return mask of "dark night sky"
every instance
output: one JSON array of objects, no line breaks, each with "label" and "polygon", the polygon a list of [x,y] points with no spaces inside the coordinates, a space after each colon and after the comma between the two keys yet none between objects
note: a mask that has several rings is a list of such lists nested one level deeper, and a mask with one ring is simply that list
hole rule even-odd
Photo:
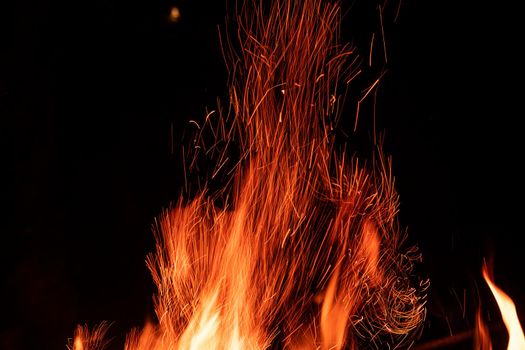
[{"label": "dark night sky", "polygon": [[[57,0],[19,0],[0,4],[0,117],[4,175],[2,198],[8,202],[5,220],[1,220],[0,349],[62,349],[77,323],[95,324],[103,320],[113,321],[114,346],[123,340],[120,336],[152,315],[151,296],[154,290],[144,263],[145,255],[154,248],[150,227],[156,215],[178,196],[181,185],[180,141],[190,119],[202,120],[206,107],[214,108],[216,97],[225,97],[226,74],[218,44],[217,26],[225,22],[226,5],[221,1],[197,1],[95,0],[88,2]],[[388,73],[378,92],[378,127],[386,133],[386,152],[392,155],[401,203],[400,221],[425,255],[420,274],[432,278],[425,338],[444,336],[448,331],[447,320],[454,333],[472,327],[478,294],[484,298],[487,311],[495,308],[478,276],[482,257],[494,254],[496,281],[516,299],[521,316],[525,315],[525,275],[522,271],[523,198],[521,131],[523,89],[519,37],[516,5],[476,2],[403,0],[397,25],[387,21]],[[366,54],[371,31],[377,30],[376,1],[358,0],[344,18],[343,35]],[[172,5],[180,6],[182,17],[177,24],[166,20]],[[453,293],[462,299],[465,288],[468,307],[465,320]],[[170,132],[173,128],[175,153],[170,152]],[[343,0],[343,8],[349,9],[352,2]]]}]

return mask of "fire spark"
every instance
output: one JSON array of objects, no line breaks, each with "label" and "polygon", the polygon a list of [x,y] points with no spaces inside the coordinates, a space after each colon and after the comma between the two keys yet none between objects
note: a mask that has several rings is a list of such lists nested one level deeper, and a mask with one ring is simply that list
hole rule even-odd
[{"label": "fire spark", "polygon": [[[190,199],[182,199],[159,217],[155,230],[157,250],[146,259],[158,291],[154,298],[158,324],[131,333],[126,341],[125,350],[222,349],[342,349],[383,348],[410,345],[425,317],[424,282],[418,283],[412,273],[413,262],[420,258],[415,249],[402,247],[404,236],[397,225],[398,200],[389,160],[383,156],[379,146],[372,162],[364,162],[335,151],[334,129],[340,116],[340,83],[349,83],[358,72],[354,51],[337,41],[341,14],[339,5],[319,0],[280,0],[270,4],[250,3],[239,8],[237,47],[226,36],[225,57],[230,73],[230,113],[214,122],[213,115],[209,116],[194,144],[195,150],[213,158],[217,165],[208,180],[224,178],[224,188],[218,191],[205,188]],[[72,350],[95,350],[100,342],[87,341],[91,336],[85,330],[77,333]],[[203,133],[205,129],[214,136],[214,147],[205,147]]]}]

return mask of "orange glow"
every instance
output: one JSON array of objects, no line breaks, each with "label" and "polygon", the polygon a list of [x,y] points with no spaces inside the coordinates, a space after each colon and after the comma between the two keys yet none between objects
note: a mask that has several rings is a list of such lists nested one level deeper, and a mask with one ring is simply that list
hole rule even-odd
[{"label": "orange glow", "polygon": [[[420,258],[415,249],[405,249],[396,218],[399,204],[389,159],[383,156],[379,144],[373,161],[365,162],[335,151],[334,129],[338,120],[344,82],[350,81],[359,69],[348,62],[357,62],[352,49],[337,42],[341,15],[339,5],[319,0],[272,0],[269,12],[260,5],[239,16],[240,51],[234,53],[226,46],[225,56],[230,73],[230,115],[210,114],[198,129],[193,152],[185,158],[189,177],[193,174],[199,155],[216,164],[207,181],[224,179],[224,188],[216,192],[204,187],[193,197],[181,200],[158,218],[155,228],[156,250],[146,260],[158,290],[154,298],[158,324],[130,333],[125,350],[225,349],[358,349],[362,343],[384,349],[409,345],[425,317],[424,283],[417,283],[412,271],[413,263]],[[205,131],[214,136],[210,147]]]},{"label": "orange glow", "polygon": [[482,269],[482,273],[484,278],[496,300],[502,316],[502,318],[509,335],[509,341],[507,350],[521,350],[525,349],[525,337],[517,313],[515,305],[511,298],[496,285],[495,284],[489,275],[487,267],[484,265]]},{"label": "orange glow", "polygon": [[77,326],[73,340],[72,344],[68,344],[68,350],[100,350],[104,348],[107,343],[105,337],[108,327],[107,323],[103,322],[92,330],[88,330],[87,326]]},{"label": "orange glow", "polygon": [[81,337],[79,336],[75,336],[74,341],[73,350],[84,350],[83,343],[83,341]]},{"label": "orange glow", "polygon": [[179,8],[175,6],[174,5],[171,9],[169,17],[170,21],[174,22],[178,22],[180,18],[181,14]]},{"label": "orange glow", "polygon": [[476,317],[476,324],[474,340],[475,344],[474,345],[474,350],[492,350],[492,344],[490,334],[488,328],[486,324],[483,320],[481,314],[481,310],[478,310]]}]

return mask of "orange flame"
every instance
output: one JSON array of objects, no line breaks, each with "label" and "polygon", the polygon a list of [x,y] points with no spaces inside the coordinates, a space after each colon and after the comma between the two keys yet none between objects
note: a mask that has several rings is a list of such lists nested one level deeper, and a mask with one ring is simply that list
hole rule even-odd
[{"label": "orange flame", "polygon": [[476,316],[476,324],[474,338],[474,350],[492,350],[492,343],[490,335],[489,330],[481,315],[481,310],[478,310]]},{"label": "orange flame", "polygon": [[74,337],[72,343],[68,344],[68,350],[99,350],[104,348],[107,344],[105,338],[109,325],[104,322],[90,331],[87,326],[77,326]]},{"label": "orange flame", "polygon": [[[484,265],[482,269],[482,274],[486,282],[495,298],[502,315],[502,318],[509,335],[509,340],[507,350],[521,350],[525,349],[525,336],[518,317],[515,305],[511,298],[495,284],[490,276],[486,265]],[[490,343],[490,339],[488,337],[488,332],[484,332],[484,336],[481,331],[481,339],[490,346],[490,347],[486,349],[491,349]]]},{"label": "orange flame", "polygon": [[[195,169],[199,153],[218,162],[208,180],[226,179],[222,191],[201,190],[191,201],[180,200],[175,207],[163,213],[156,225],[156,252],[148,257],[147,262],[158,290],[155,300],[158,327],[146,326],[142,332],[133,331],[128,338],[125,350],[230,349],[267,349],[275,346],[288,349],[357,349],[363,342],[380,348],[408,344],[425,317],[422,284],[413,287],[412,264],[419,256],[414,249],[402,250],[403,237],[397,226],[398,197],[388,160],[378,151],[379,158],[370,164],[334,154],[334,130],[341,101],[339,82],[348,82],[358,73],[355,66],[347,61],[356,55],[337,40],[341,11],[337,5],[317,0],[283,0],[270,2],[269,9],[260,4],[246,5],[240,10],[238,35],[240,50],[226,47],[225,56],[231,73],[230,92],[231,113],[214,123],[210,114],[196,139],[189,169]],[[206,147],[204,133],[206,129],[214,136],[214,146]],[[240,157],[230,160],[235,146]]]}]

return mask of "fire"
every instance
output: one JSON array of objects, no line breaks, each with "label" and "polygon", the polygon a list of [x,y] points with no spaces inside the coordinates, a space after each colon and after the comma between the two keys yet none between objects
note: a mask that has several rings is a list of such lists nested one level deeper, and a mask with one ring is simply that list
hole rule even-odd
[{"label": "fire", "polygon": [[173,8],[172,6],[169,16],[169,20],[173,22],[178,22],[181,16],[181,15],[180,11],[178,7],[174,6]]},{"label": "fire", "polygon": [[[403,248],[404,237],[396,221],[399,203],[389,160],[383,156],[379,144],[373,161],[368,163],[336,151],[334,132],[341,104],[341,82],[350,82],[359,72],[356,55],[350,48],[337,42],[341,14],[339,5],[319,0],[282,0],[242,6],[238,18],[238,49],[233,49],[232,38],[226,37],[225,57],[230,71],[230,111],[227,115],[210,113],[199,130],[187,168],[189,175],[196,167],[200,156],[217,163],[206,182],[222,181],[223,188],[218,191],[205,187],[189,199],[183,199],[162,214],[155,225],[156,249],[146,260],[158,290],[155,296],[155,310],[158,322],[128,335],[125,350],[224,349],[357,349],[368,343],[380,348],[410,345],[425,316],[424,283],[417,283],[412,273],[413,262],[420,258],[416,250]],[[213,136],[213,146],[206,147],[206,132]],[[89,350],[81,345],[73,349]]]},{"label": "fire", "polygon": [[475,341],[474,348],[476,350],[492,350],[492,344],[490,335],[489,330],[481,315],[481,310],[478,310],[476,316],[476,323],[475,334],[474,343]]},{"label": "fire", "polygon": [[[515,305],[511,298],[495,284],[489,273],[486,265],[483,265],[482,272],[483,277],[490,289],[497,303],[502,316],[503,321],[509,335],[509,338],[507,350],[521,350],[525,349],[525,336],[522,328],[520,324]],[[485,350],[492,349],[490,338],[487,330],[478,312],[478,342],[484,345],[479,348]]]},{"label": "fire", "polygon": [[68,350],[92,350],[103,349],[107,344],[105,337],[107,331],[109,326],[107,323],[104,322],[90,331],[87,326],[77,326],[74,337],[72,341],[68,346]]}]

